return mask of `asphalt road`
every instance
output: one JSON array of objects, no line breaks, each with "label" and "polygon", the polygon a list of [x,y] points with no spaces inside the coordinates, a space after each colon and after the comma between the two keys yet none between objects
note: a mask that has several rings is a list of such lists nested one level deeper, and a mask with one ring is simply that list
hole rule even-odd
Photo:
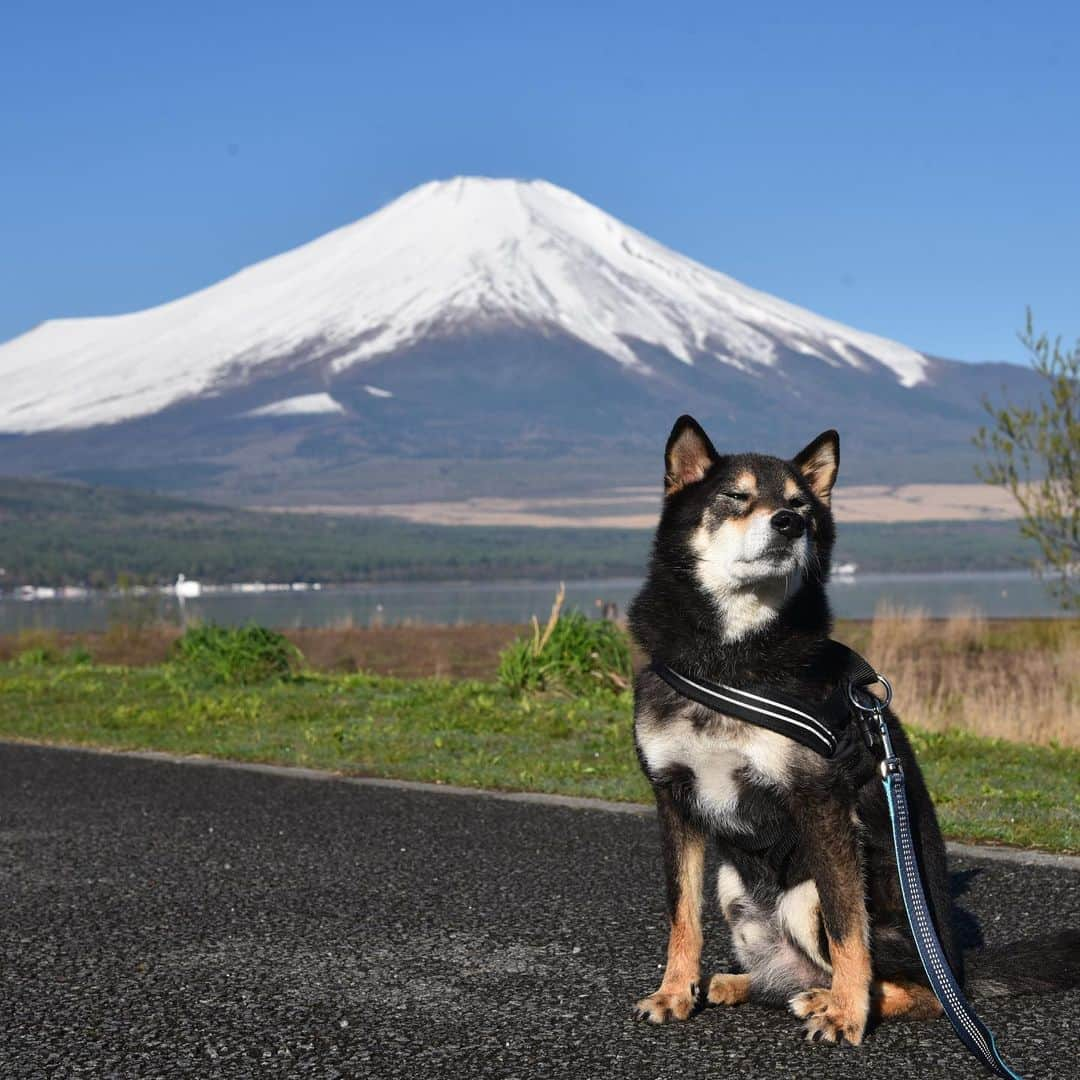
[{"label": "asphalt road", "polygon": [[[883,1026],[858,1050],[804,1044],[793,1016],[755,1006],[706,1010],[688,1023],[658,1028],[630,1021],[631,1003],[656,987],[664,942],[663,899],[655,825],[640,816],[292,778],[229,769],[0,744],[0,1077],[479,1077],[642,1078],[983,1077],[945,1022]],[[955,863],[964,906],[981,920],[987,941],[1002,941],[1080,918],[1080,874],[1071,870],[964,859]],[[1026,1079],[1080,1076],[1080,991],[983,1005],[982,1011],[1005,1053]],[[707,959],[718,970],[731,960],[721,920],[714,916],[707,927]]]}]

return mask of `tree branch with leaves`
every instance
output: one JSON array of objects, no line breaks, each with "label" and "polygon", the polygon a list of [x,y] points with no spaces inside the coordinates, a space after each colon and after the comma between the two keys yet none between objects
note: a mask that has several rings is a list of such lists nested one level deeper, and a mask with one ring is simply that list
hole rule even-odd
[{"label": "tree branch with leaves", "polygon": [[1034,405],[996,405],[984,398],[983,405],[992,421],[976,434],[975,443],[987,456],[987,463],[976,470],[982,480],[1010,491],[1021,509],[1021,534],[1034,540],[1040,547],[1045,582],[1064,608],[1080,608],[1080,340],[1068,351],[1063,351],[1060,337],[1052,341],[1044,334],[1036,335],[1030,309],[1021,341],[1030,354],[1033,370],[1044,380],[1044,390]]}]

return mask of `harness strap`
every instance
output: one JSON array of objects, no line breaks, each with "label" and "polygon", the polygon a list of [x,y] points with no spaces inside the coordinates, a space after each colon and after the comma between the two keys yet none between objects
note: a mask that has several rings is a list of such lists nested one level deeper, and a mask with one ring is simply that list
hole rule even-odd
[{"label": "harness strap", "polygon": [[[822,659],[822,664],[844,673],[840,684],[819,708],[762,683],[739,687],[681,674],[662,662],[654,661],[649,668],[679,694],[717,712],[734,717],[785,736],[830,760],[842,762],[852,758],[859,749],[858,725],[852,724],[852,703],[849,697],[849,687],[865,687],[878,681],[878,675],[864,658],[840,642],[828,641]],[[863,735],[867,749],[872,746],[871,731],[864,728]]]},{"label": "harness strap", "polygon": [[665,664],[654,662],[650,669],[681,695],[715,711],[783,735],[837,763],[859,750],[856,728],[861,728],[868,748],[873,746],[873,720],[884,752],[881,768],[902,895],[913,937],[928,981],[961,1042],[994,1074],[1006,1080],[1022,1080],[1002,1059],[991,1032],[979,1019],[962,992],[941,945],[926,900],[911,822],[902,763],[893,748],[885,711],[888,703],[861,691],[882,680],[872,666],[856,652],[838,642],[829,641],[825,660],[842,673],[838,687],[818,710],[793,697],[768,687],[739,688],[679,674]]},{"label": "harness strap", "polygon": [[783,735],[826,757],[832,757],[837,749],[838,738],[820,716],[812,714],[801,701],[770,688],[758,687],[750,690],[681,675],[663,663],[654,663],[650,668],[679,694],[711,709]]}]

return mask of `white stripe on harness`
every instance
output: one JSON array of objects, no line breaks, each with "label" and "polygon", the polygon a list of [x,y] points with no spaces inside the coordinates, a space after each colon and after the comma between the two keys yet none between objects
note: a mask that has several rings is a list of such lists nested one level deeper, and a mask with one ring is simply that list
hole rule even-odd
[{"label": "white stripe on harness", "polygon": [[[744,696],[774,707],[784,709],[811,722],[822,734],[831,739],[832,734],[818,719],[787,704],[757,695],[745,690],[730,686],[726,684],[721,684],[724,690]],[[753,707],[747,703],[747,707]]]},{"label": "white stripe on harness", "polygon": [[[720,693],[708,687],[702,686],[686,676],[676,673],[680,679],[699,691],[717,699],[770,717],[783,723],[797,726],[808,732],[824,744],[830,754],[835,744],[831,737],[826,737],[819,730],[789,716],[780,714]],[[768,701],[772,705],[776,706],[780,703]],[[768,700],[759,698],[758,700]]]}]

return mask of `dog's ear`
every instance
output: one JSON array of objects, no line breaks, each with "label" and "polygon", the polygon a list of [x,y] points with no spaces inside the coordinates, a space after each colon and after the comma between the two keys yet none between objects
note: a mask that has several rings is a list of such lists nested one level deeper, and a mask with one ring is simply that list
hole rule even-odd
[{"label": "dog's ear", "polygon": [[792,463],[805,477],[811,489],[818,499],[828,504],[837,475],[839,463],[839,436],[837,431],[831,429],[822,433],[792,459]]},{"label": "dog's ear", "polygon": [[676,422],[668,439],[665,450],[665,476],[664,481],[665,495],[671,495],[688,485],[702,480],[711,466],[718,460],[718,454],[701,426],[690,415],[683,415]]}]

